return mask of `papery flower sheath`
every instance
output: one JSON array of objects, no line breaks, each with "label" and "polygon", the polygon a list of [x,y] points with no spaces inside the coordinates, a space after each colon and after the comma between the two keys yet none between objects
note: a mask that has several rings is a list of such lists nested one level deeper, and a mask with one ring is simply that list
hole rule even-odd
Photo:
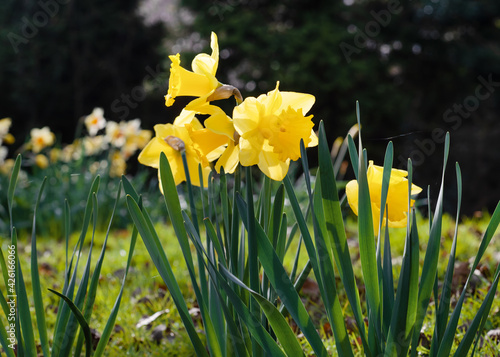
[{"label": "papery flower sheath", "polygon": [[284,178],[288,170],[290,161],[300,159],[300,141],[303,140],[305,147],[312,147],[318,145],[318,140],[312,129],[314,125],[312,121],[312,115],[305,116],[314,103],[315,99],[314,95],[292,92],[280,92],[278,88],[279,82],[275,89],[266,95],[261,95],[257,98],[251,97],[246,99],[233,110],[233,120],[234,126],[239,136],[239,153],[240,163],[245,166],[257,165],[263,173],[272,179],[279,181]]},{"label": "papery flower sheath", "polygon": [[[396,169],[392,169],[390,179],[387,199],[388,219],[388,226],[397,228],[406,227],[407,222],[408,200],[408,188],[407,171]],[[383,167],[375,165],[370,160],[367,172],[367,177],[369,189],[373,221],[374,230],[377,235],[379,225],[382,183],[383,175]],[[358,182],[352,179],[346,186],[346,193],[349,205],[355,214],[358,215]],[[412,184],[411,195],[416,195],[422,191],[421,187]],[[382,224],[384,227],[386,219],[386,215],[384,212],[384,218]],[[415,204],[412,198],[411,207]]]}]

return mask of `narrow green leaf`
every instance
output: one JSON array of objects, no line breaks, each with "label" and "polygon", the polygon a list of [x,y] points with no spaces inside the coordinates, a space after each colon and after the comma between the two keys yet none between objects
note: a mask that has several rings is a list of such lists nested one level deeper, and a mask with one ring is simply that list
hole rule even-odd
[{"label": "narrow green leaf", "polygon": [[94,357],[101,357],[114,329],[115,323],[119,310],[127,276],[129,271],[136,242],[138,233],[137,228],[134,226],[132,234],[128,257],[125,272],[120,290],[110,314],[95,351]]},{"label": "narrow green leaf", "polygon": [[31,273],[33,296],[37,323],[43,355],[47,357],[49,356],[49,348],[47,330],[45,316],[45,309],[41,290],[41,286],[38,269],[36,237],[36,217],[39,204],[46,182],[47,177],[45,177],[40,188],[34,209],[32,229],[31,246],[31,264]]},{"label": "narrow green leaf", "polygon": [[[146,217],[141,211],[139,207],[132,197],[127,194],[127,204],[129,212],[140,235],[160,275],[166,284],[171,294],[187,332],[189,337],[198,356],[204,356],[208,357],[206,350],[197,333],[190,316],[183,296],[181,292],[172,270],[170,264],[160,243],[156,232],[150,229],[151,225],[146,221]],[[163,192],[167,195],[167,190]]]},{"label": "narrow green leaf", "polygon": [[442,222],[443,204],[444,182],[445,174],[449,151],[449,133],[447,133],[445,141],[444,158],[441,185],[430,232],[420,280],[418,299],[417,313],[412,342],[411,356],[415,357],[421,330],[426,313],[436,277],[437,267],[439,256]]},{"label": "narrow green leaf", "polygon": [[[169,162],[163,152],[160,157],[160,178],[163,190],[167,210],[183,253],[196,297],[200,306],[200,311],[207,335],[210,342],[208,346],[212,355],[219,356],[222,354],[220,342],[216,338],[208,308],[206,307],[209,300],[208,286],[202,260],[204,258],[198,254],[198,280],[196,276],[193,260],[184,223],[184,218],[180,206],[179,198],[173,177]],[[154,233],[154,243],[160,251],[164,252],[154,230],[154,228],[148,216],[146,224],[148,224],[150,233]],[[198,235],[199,233],[199,226],[193,225]],[[191,212],[194,220],[198,217]],[[193,201],[192,210],[196,209]],[[146,212],[143,217],[147,217]],[[187,164],[185,168],[187,172]],[[190,199],[195,199],[191,196]],[[144,237],[141,232],[141,237]],[[138,226],[139,232],[141,231]]]},{"label": "narrow green leaf", "polygon": [[356,181],[358,178],[359,156],[353,139],[349,134],[348,137],[348,143],[349,155],[351,160],[351,164],[355,175]]},{"label": "narrow green leaf", "polygon": [[321,121],[319,131],[319,148],[318,152],[321,181],[321,192],[326,226],[328,235],[324,238],[330,240],[330,244],[337,268],[356,321],[365,351],[367,355],[371,354],[366,338],[365,323],[362,313],[358,289],[356,285],[352,264],[347,242],[342,212],[337,189],[337,186],[331,161],[323,122]]},{"label": "narrow green leaf", "polygon": [[[79,239],[75,246],[66,274],[69,280],[62,293],[71,300],[73,297],[74,291],[76,284],[78,267],[86,235],[94,207],[94,197],[97,193],[100,182],[100,177],[97,175],[92,184],[87,198],[86,207],[84,213],[83,223]],[[70,307],[61,300],[58,309],[58,315],[57,315],[52,347],[51,356],[56,357],[61,356],[61,349],[71,347],[67,345],[70,340],[66,338],[66,333],[69,331],[68,324],[71,318],[73,325],[75,322],[75,317],[72,317]],[[84,297],[83,291],[79,289],[80,293],[78,297],[78,303],[80,303]],[[71,268],[73,265],[73,260],[76,255],[76,261],[72,273],[71,272]],[[82,277],[82,283],[86,285],[86,284]],[[65,218],[69,220],[69,215]]]},{"label": "narrow green leaf", "polygon": [[444,280],[436,318],[436,323],[431,345],[431,350],[433,354],[436,354],[443,337],[448,320],[451,300],[452,284],[452,280],[454,272],[456,248],[458,240],[457,237],[460,218],[460,213],[462,194],[462,185],[461,172],[458,163],[456,163],[457,189],[457,204],[456,221],[453,241]]},{"label": "narrow green leaf", "polygon": [[[31,356],[36,356],[36,348],[32,320],[30,314],[30,307],[20,261],[16,257],[16,278],[17,309],[19,316],[20,326],[24,342],[25,353]],[[17,235],[15,227],[13,233],[16,237],[17,242]],[[18,251],[16,243],[16,252]]]},{"label": "narrow green leaf", "polygon": [[[319,356],[327,356],[327,352],[317,331],[300,298],[273,248],[268,238],[260,225],[254,219],[255,237],[257,241],[258,251],[258,256],[266,274],[281,300],[309,342],[315,353]],[[238,204],[239,210],[242,214],[242,217],[251,217],[248,213],[247,205],[239,195]],[[243,224],[248,228],[248,223],[245,219]]]},{"label": "narrow green leaf", "polygon": [[407,235],[401,270],[394,307],[392,311],[392,315],[389,333],[384,356],[406,356],[407,354],[413,331],[413,327],[415,318],[416,298],[416,294],[418,287],[419,259],[419,241],[415,215],[416,214],[412,214],[413,220],[411,227],[411,233]]},{"label": "narrow green leaf", "polygon": [[[189,229],[190,236],[197,250],[200,254],[204,254],[207,258],[206,262],[203,260],[208,271],[211,276],[211,280],[213,284],[217,283],[226,293],[229,300],[247,329],[250,331],[253,338],[260,346],[265,351],[272,356],[286,356],[261,323],[249,309],[224,278],[217,270],[214,262],[210,258],[203,246],[193,227]],[[219,264],[220,270],[227,273],[234,278],[233,284],[241,281]],[[240,336],[233,336],[234,331],[229,331],[230,338],[240,338]],[[192,227],[192,223],[187,221],[188,226]],[[225,308],[225,303],[221,303],[221,307]],[[227,320],[231,325],[231,318]],[[251,350],[255,351],[254,345]],[[186,215],[186,219],[190,219]],[[225,315],[228,316],[228,311]],[[247,287],[242,283],[245,288]],[[240,342],[239,340],[234,342]]]},{"label": "narrow green leaf", "polygon": [[92,350],[92,341],[91,332],[87,322],[86,321],[81,312],[75,304],[66,296],[56,291],[49,288],[48,290],[50,291],[64,300],[71,310],[76,318],[80,326],[84,333],[86,345],[86,357],[90,357]]},{"label": "narrow green leaf", "polygon": [[[117,209],[121,194],[122,184],[120,180],[117,191],[117,195],[111,215],[108,226],[104,241],[102,246],[101,251],[95,266],[88,289],[87,296],[85,301],[85,305],[83,309],[84,316],[87,321],[90,321],[96,296],[100,275],[103,263],[106,250],[107,244],[108,239],[115,213]],[[81,349],[83,346],[83,335],[81,329],[80,331],[78,341],[76,346],[74,355],[79,356]],[[95,208],[96,212],[97,210],[96,206]]]},{"label": "narrow green leaf", "polygon": [[[9,340],[14,333],[11,334],[12,328],[11,324],[6,325],[5,326],[1,320],[0,321],[0,343],[3,348],[6,357],[15,357],[14,350],[12,347],[15,342],[15,338],[13,341]],[[8,335],[7,330],[9,330],[9,334]],[[8,316],[8,314],[5,315]]]},{"label": "narrow green leaf", "polygon": [[454,356],[459,357],[466,357],[473,341],[475,337],[476,339],[474,351],[480,339],[480,334],[483,329],[489,314],[497,290],[500,277],[500,265],[498,265],[494,280],[488,291],[488,292],[480,308],[476,314],[472,322],[469,326],[465,335],[461,341],[456,351]]},{"label": "narrow green leaf", "polygon": [[261,295],[252,290],[248,287],[236,277],[223,267],[221,267],[221,271],[228,279],[250,292],[260,305],[280,343],[288,356],[304,356],[301,346],[298,341],[296,336],[291,329],[287,321],[275,306]]},{"label": "narrow green leaf", "polygon": [[469,275],[459,298],[451,315],[442,340],[437,356],[440,357],[449,356],[462,308],[466,293],[473,275],[485,251],[496,231],[500,223],[500,201],[496,206],[487,228],[484,234],[474,262],[471,268]]}]

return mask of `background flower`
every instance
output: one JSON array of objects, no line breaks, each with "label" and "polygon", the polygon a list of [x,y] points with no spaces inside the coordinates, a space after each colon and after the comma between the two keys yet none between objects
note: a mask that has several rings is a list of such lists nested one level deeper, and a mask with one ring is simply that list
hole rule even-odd
[{"label": "background flower", "polygon": [[[407,171],[392,168],[389,186],[387,199],[389,227],[397,227],[399,228],[406,227],[407,221],[408,199],[408,188]],[[374,231],[377,235],[379,225],[382,183],[383,175],[383,167],[375,165],[370,160],[367,172],[367,177],[370,195]],[[355,179],[346,184],[346,193],[349,205],[355,214],[358,215],[358,183]],[[421,187],[412,184],[411,195],[416,195],[422,191]],[[384,227],[386,214],[382,223]],[[413,198],[410,205],[415,204]]]}]

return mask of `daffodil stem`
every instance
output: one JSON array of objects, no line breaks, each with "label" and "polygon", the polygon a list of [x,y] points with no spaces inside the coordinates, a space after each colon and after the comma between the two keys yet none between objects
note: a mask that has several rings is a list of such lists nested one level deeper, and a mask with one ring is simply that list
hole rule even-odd
[{"label": "daffodil stem", "polygon": [[[253,191],[251,167],[246,167],[246,181],[247,199],[248,209],[247,213],[248,227],[248,259],[250,287],[253,291],[259,292],[259,271],[257,254],[258,250],[257,242],[255,234],[255,218],[253,198]],[[252,313],[256,316],[260,315],[259,306],[255,299],[250,296],[249,306]],[[252,343],[252,356],[260,356],[262,351],[260,347],[256,342]]]}]

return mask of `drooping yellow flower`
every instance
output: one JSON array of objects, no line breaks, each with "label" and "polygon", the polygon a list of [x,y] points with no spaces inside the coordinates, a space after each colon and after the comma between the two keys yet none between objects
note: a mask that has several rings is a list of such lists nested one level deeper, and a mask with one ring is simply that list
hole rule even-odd
[{"label": "drooping yellow flower", "polygon": [[103,109],[101,108],[94,108],[91,114],[85,117],[84,122],[88,131],[89,135],[92,137],[96,135],[98,131],[105,128],[106,126],[106,121],[103,115],[104,113]]},{"label": "drooping yellow flower", "polygon": [[146,146],[139,155],[138,159],[141,164],[155,168],[159,168],[159,161],[161,152],[165,153],[170,165],[176,186],[186,180],[182,157],[182,152],[185,151],[192,184],[196,186],[200,186],[200,181],[197,167],[201,164],[203,172],[203,179],[206,184],[211,170],[210,166],[210,162],[216,159],[222,152],[219,148],[226,143],[227,139],[223,136],[203,128],[200,122],[194,117],[195,113],[184,110],[173,124],[158,124],[154,126],[155,136]]},{"label": "drooping yellow flower", "polygon": [[210,95],[214,92],[217,87],[221,86],[215,76],[218,67],[219,55],[218,43],[216,34],[211,32],[211,42],[212,54],[210,55],[203,53],[197,55],[192,62],[192,71],[184,69],[180,64],[180,54],[169,56],[172,62],[171,64],[168,93],[165,97],[165,106],[171,106],[174,102],[176,97],[181,96],[190,96],[199,97],[200,104],[204,103]]},{"label": "drooping yellow flower", "polygon": [[[396,169],[392,169],[390,179],[387,199],[388,219],[388,226],[397,228],[406,227],[407,223],[408,197],[408,188],[407,171]],[[375,165],[370,160],[367,172],[367,179],[369,188],[374,230],[377,235],[379,225],[382,183],[383,175],[383,167]],[[346,193],[349,205],[355,214],[358,215],[358,182],[352,179],[346,186]],[[411,196],[421,193],[422,189],[412,183]],[[384,227],[386,219],[386,215],[384,212],[384,218],[382,224]],[[411,206],[414,206],[414,200],[411,200]]]},{"label": "drooping yellow flower", "polygon": [[34,153],[39,153],[43,149],[54,144],[55,140],[55,136],[50,130],[47,126],[40,129],[39,128],[35,128],[31,130],[31,138],[30,142],[31,148]]},{"label": "drooping yellow flower", "polygon": [[233,120],[234,126],[239,135],[239,158],[242,166],[249,166],[257,164],[262,172],[273,180],[281,181],[285,176],[291,160],[297,160],[300,156],[300,141],[303,140],[305,147],[312,147],[318,145],[318,140],[312,129],[315,124],[311,121],[312,116],[304,116],[310,109],[314,103],[315,99],[314,95],[292,92],[280,92],[277,87],[266,95],[262,95],[257,98],[249,97],[233,110]]}]

